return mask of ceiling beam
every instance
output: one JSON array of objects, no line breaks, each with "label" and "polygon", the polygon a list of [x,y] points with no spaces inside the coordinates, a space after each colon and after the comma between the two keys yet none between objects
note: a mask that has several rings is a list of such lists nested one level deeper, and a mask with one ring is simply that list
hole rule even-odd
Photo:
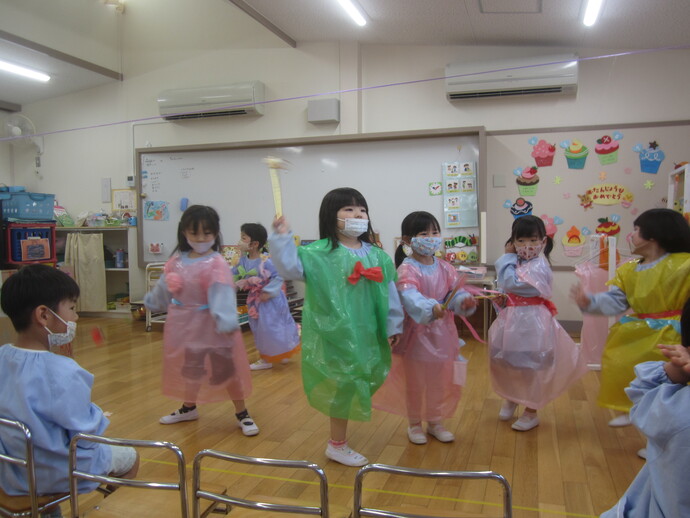
[{"label": "ceiling beam", "polygon": [[21,105],[5,101],[4,101],[0,99],[0,110],[11,112],[17,112],[21,111]]},{"label": "ceiling beam", "polygon": [[297,44],[295,40],[280,29],[257,11],[250,6],[243,0],[229,0],[229,1],[269,30],[292,47],[296,48]]},{"label": "ceiling beam", "polygon": [[0,39],[10,42],[35,51],[46,55],[50,57],[76,66],[102,75],[119,81],[123,81],[123,75],[120,73],[62,52],[4,31],[0,30]]}]

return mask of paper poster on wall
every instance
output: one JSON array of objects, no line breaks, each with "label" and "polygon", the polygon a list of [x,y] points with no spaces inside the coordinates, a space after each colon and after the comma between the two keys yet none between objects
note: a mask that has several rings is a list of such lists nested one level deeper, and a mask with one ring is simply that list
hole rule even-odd
[{"label": "paper poster on wall", "polygon": [[452,162],[443,164],[443,185],[445,189],[444,194],[444,228],[453,228],[474,227],[478,226],[477,207],[476,174],[476,162]]},{"label": "paper poster on wall", "polygon": [[164,201],[144,201],[144,214],[143,216],[145,220],[168,221],[169,217],[168,202]]}]

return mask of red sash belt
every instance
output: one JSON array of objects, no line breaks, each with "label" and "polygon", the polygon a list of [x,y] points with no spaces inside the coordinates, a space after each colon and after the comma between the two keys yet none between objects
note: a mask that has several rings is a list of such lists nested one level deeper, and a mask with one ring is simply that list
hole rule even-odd
[{"label": "red sash belt", "polygon": [[506,306],[520,306],[543,305],[550,311],[554,317],[558,312],[556,307],[554,303],[550,300],[540,297],[524,297],[517,295],[509,293],[507,295],[507,299]]},{"label": "red sash belt", "polygon": [[640,319],[662,319],[676,316],[680,316],[682,314],[682,310],[669,310],[664,312],[654,313],[640,313],[633,315]]}]

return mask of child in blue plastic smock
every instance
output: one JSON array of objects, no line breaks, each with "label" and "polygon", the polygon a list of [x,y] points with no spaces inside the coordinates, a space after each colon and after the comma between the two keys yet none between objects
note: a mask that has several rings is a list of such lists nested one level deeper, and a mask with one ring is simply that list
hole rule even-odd
[{"label": "child in blue plastic smock", "polygon": [[395,285],[396,275],[392,259],[375,244],[367,204],[361,193],[351,188],[338,188],[326,194],[321,204],[319,215],[320,240],[305,246],[296,247],[285,217],[276,218],[269,241],[273,261],[284,279],[305,280],[305,300],[302,324],[302,373],[304,388],[310,405],[330,418],[330,436],[325,455],[332,460],[350,466],[361,466],[369,462],[365,457],[348,446],[346,439],[348,420],[369,421],[371,416],[371,398],[384,381],[391,365],[390,344],[395,345],[402,330],[403,313]]},{"label": "child in blue plastic smock", "polygon": [[178,245],[172,257],[166,262],[163,274],[152,291],[146,294],[144,301],[146,307],[154,311],[167,311],[164,333],[163,356],[163,392],[166,396],[183,401],[181,408],[159,419],[161,424],[171,424],[198,419],[197,403],[215,402],[233,400],[235,415],[244,436],[253,436],[259,434],[259,428],[249,414],[244,401],[251,393],[251,374],[237,315],[235,286],[231,269],[219,252],[221,242],[219,216],[211,206],[193,205],[185,210],[178,225]]},{"label": "child in blue plastic smock", "polygon": [[246,223],[241,226],[241,234],[238,246],[242,253],[238,265],[233,268],[238,289],[248,290],[247,299],[249,322],[257,348],[260,354],[260,359],[250,365],[251,370],[271,369],[276,362],[287,362],[290,357],[299,352],[300,337],[297,326],[291,314],[283,287],[284,283],[270,259],[261,255],[267,240],[267,231],[263,225],[256,223]]},{"label": "child in blue plastic smock", "polygon": [[[398,277],[397,286],[405,312],[402,337],[393,350],[391,371],[383,386],[374,397],[374,407],[407,417],[409,422],[407,433],[410,441],[415,444],[426,444],[427,438],[421,423],[427,421],[427,433],[441,442],[452,442],[455,438],[454,434],[443,426],[442,420],[453,416],[458,404],[466,370],[466,362],[458,360],[459,340],[453,314],[465,316],[473,313],[477,305],[476,300],[466,291],[459,288],[460,276],[453,266],[444,260],[439,260],[433,256],[441,248],[440,226],[436,218],[428,212],[419,211],[407,215],[401,225],[402,241],[395,254]],[[411,247],[411,256],[406,258],[403,248],[403,243]]]},{"label": "child in blue plastic smock", "polygon": [[604,315],[619,315],[632,308],[633,314],[624,316],[610,329],[602,358],[601,384],[597,404],[625,413],[616,417],[608,423],[612,426],[630,425],[629,411],[631,403],[624,391],[634,377],[634,366],[640,362],[663,359],[655,344],[680,344],[680,327],[678,323],[683,303],[690,297],[690,227],[681,214],[669,209],[651,209],[639,215],[633,223],[634,229],[629,239],[632,254],[641,256],[639,260],[627,262],[618,268],[614,279],[608,283],[611,287],[610,291],[592,294],[586,293],[580,285],[573,286],[571,296],[583,312]]},{"label": "child in blue plastic smock", "polygon": [[538,410],[560,395],[576,380],[587,372],[586,364],[578,346],[556,320],[557,309],[551,300],[553,275],[547,258],[554,244],[546,234],[544,222],[536,216],[523,216],[513,221],[510,239],[505,243],[505,253],[495,263],[498,286],[506,295],[506,307],[501,311],[489,330],[490,375],[494,391],[504,399],[498,419],[506,421],[511,419],[518,405],[525,405],[525,412],[510,426],[517,431],[528,431],[539,425]]},{"label": "child in blue plastic smock", "polygon": [[[65,273],[46,265],[36,264],[23,267],[3,283],[0,297],[2,309],[9,317],[17,333],[15,344],[6,344],[0,347],[0,416],[24,423],[30,430],[33,442],[37,493],[42,494],[64,493],[69,491],[68,466],[70,439],[78,433],[102,435],[109,423],[100,408],[90,400],[94,377],[70,358],[50,352],[50,348],[67,344],[75,338],[77,316],[75,308],[80,289],[75,281]],[[139,462],[137,452],[132,448],[82,442],[77,447],[77,461],[79,469],[93,473],[108,474],[130,478],[136,475]],[[9,495],[27,495],[29,489],[25,471],[2,461],[0,465],[0,488]],[[4,429],[0,439],[0,453],[22,457],[26,454],[23,440]],[[79,481],[79,490],[86,492],[94,490],[99,483]],[[59,509],[51,516],[60,516]]]},{"label": "child in blue plastic smock", "polygon": [[632,403],[630,414],[632,422],[647,438],[647,461],[615,507],[600,515],[604,518],[665,518],[690,516],[690,494],[688,490],[687,467],[690,460],[690,361],[690,298],[684,305],[680,318],[681,344],[657,346],[661,354],[671,361],[651,361],[638,364],[634,367],[636,377],[625,391]]}]

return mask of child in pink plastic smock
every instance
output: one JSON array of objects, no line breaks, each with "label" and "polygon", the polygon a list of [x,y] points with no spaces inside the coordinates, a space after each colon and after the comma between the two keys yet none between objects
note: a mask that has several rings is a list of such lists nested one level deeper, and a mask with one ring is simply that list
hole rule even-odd
[{"label": "child in pink plastic smock", "polygon": [[639,362],[664,359],[656,344],[679,344],[681,339],[679,320],[683,304],[690,296],[690,228],[681,214],[669,209],[651,209],[640,214],[633,223],[635,228],[629,238],[632,253],[641,256],[639,260],[627,262],[617,269],[615,278],[608,283],[611,287],[610,291],[592,294],[586,293],[579,284],[573,287],[570,294],[582,311],[591,314],[618,315],[632,307],[634,313],[623,317],[611,327],[605,346],[602,361],[601,383],[598,404],[624,413],[609,422],[610,426],[625,426],[630,424],[628,413],[632,403],[625,393],[625,389],[635,376],[634,368]]},{"label": "child in pink plastic smock", "polygon": [[[473,313],[478,303],[467,291],[459,289],[453,294],[460,280],[458,272],[447,262],[433,257],[442,245],[439,223],[431,213],[420,211],[407,215],[401,225],[402,241],[395,254],[398,277],[397,287],[405,312],[402,337],[393,350],[391,371],[382,387],[374,397],[374,407],[407,417],[409,424],[407,432],[409,440],[415,444],[426,444],[427,438],[421,423],[427,421],[427,433],[443,443],[455,440],[454,434],[443,426],[442,420],[453,416],[457,407],[466,371],[466,362],[458,361],[459,338],[453,314],[464,316]],[[411,256],[406,258],[402,242],[412,249]]]},{"label": "child in pink plastic smock", "polygon": [[283,289],[283,282],[271,260],[261,255],[267,240],[267,232],[263,225],[256,223],[246,223],[241,226],[241,236],[238,245],[242,254],[238,264],[233,270],[238,288],[249,292],[247,299],[249,322],[257,348],[260,354],[260,359],[250,365],[251,370],[271,369],[276,362],[285,362],[300,350],[300,340],[298,328],[290,312],[287,298]]},{"label": "child in pink plastic smock", "polygon": [[539,217],[523,216],[513,221],[511,236],[505,246],[505,253],[495,263],[498,286],[506,295],[506,306],[499,314],[489,331],[490,374],[494,391],[504,399],[498,419],[506,421],[512,418],[518,405],[525,405],[525,412],[511,425],[515,431],[528,431],[539,425],[538,410],[560,395],[576,380],[586,373],[587,367],[579,348],[556,320],[556,306],[550,301],[553,275],[547,258],[554,244],[546,234],[544,223]]},{"label": "child in pink plastic smock", "polygon": [[170,415],[163,416],[160,421],[163,425],[198,419],[197,403],[217,402],[232,399],[235,406],[236,416],[243,433],[248,436],[258,435],[259,429],[246,410],[245,399],[251,394],[251,382],[249,366],[237,316],[236,295],[232,272],[228,264],[218,251],[221,244],[219,218],[215,210],[209,206],[193,205],[184,212],[178,226],[178,244],[175,252],[165,265],[163,274],[152,291],[146,294],[144,304],[152,311],[167,311],[164,339],[163,394],[182,401],[182,406]]},{"label": "child in pink plastic smock", "polygon": [[350,466],[361,466],[368,463],[366,457],[348,447],[346,439],[348,420],[367,421],[371,419],[371,398],[384,381],[390,368],[390,344],[396,344],[402,329],[403,314],[395,284],[396,274],[392,259],[375,244],[366,201],[356,189],[340,188],[328,192],[322,201],[319,214],[319,241],[297,248],[285,218],[277,217],[273,225],[275,233],[268,237],[272,258],[282,278],[305,281],[305,300],[302,324],[302,373],[304,388],[310,405],[330,418],[330,437],[325,455],[332,460]]}]

